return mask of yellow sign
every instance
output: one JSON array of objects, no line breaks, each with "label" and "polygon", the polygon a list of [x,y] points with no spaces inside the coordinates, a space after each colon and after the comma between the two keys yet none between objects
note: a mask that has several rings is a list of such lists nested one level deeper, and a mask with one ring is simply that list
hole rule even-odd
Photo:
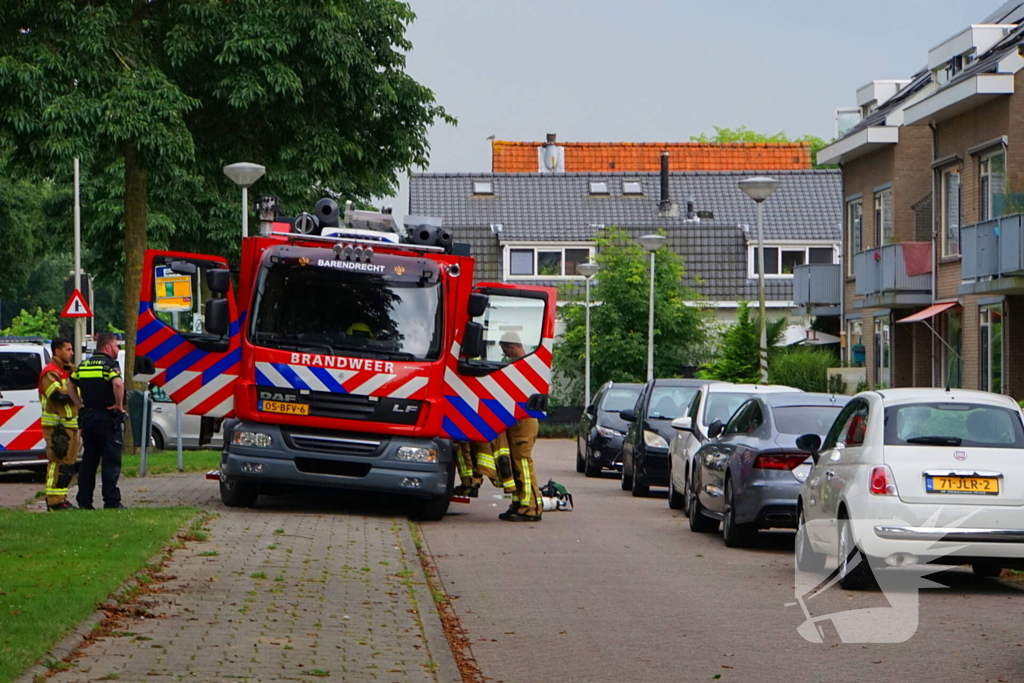
[{"label": "yellow sign", "polygon": [[155,270],[155,282],[153,306],[155,311],[164,312],[176,312],[189,311],[193,309],[192,276],[176,273],[166,266],[157,266]]},{"label": "yellow sign", "polygon": [[929,478],[928,491],[934,493],[997,495],[999,491],[999,482],[997,478],[966,476],[938,476]]},{"label": "yellow sign", "polygon": [[309,405],[307,404],[281,402],[265,400],[261,402],[260,409],[265,412],[269,412],[285,414],[302,415],[309,415]]}]

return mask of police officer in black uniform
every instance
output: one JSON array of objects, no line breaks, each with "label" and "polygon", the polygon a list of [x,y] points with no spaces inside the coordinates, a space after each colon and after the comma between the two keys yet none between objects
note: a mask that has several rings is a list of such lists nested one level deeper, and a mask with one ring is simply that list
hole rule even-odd
[{"label": "police officer in black uniform", "polygon": [[97,467],[102,464],[102,495],[105,509],[123,509],[120,492],[117,485],[121,469],[124,420],[124,385],[117,359],[119,348],[115,335],[104,333],[97,338],[96,352],[73,371],[70,377],[69,391],[80,394],[82,407],[78,418],[84,449],[84,453],[79,475],[77,501],[80,509],[92,509]]}]

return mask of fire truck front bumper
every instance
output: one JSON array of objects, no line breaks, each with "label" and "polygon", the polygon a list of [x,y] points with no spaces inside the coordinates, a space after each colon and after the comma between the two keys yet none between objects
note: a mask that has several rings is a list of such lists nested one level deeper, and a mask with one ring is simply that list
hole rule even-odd
[{"label": "fire truck front bumper", "polygon": [[448,495],[454,466],[451,442],[445,439],[422,439],[362,433],[340,432],[244,422],[225,426],[225,443],[221,461],[221,474],[250,482],[278,486],[309,486],[384,493],[393,493],[426,498]]}]

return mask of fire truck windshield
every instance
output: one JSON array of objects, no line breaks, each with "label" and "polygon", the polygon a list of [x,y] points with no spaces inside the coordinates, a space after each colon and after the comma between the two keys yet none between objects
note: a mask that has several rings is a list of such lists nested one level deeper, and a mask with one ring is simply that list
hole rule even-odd
[{"label": "fire truck windshield", "polygon": [[442,336],[441,288],[435,273],[424,272],[423,276],[386,277],[383,272],[350,271],[328,266],[326,261],[319,266],[292,259],[275,260],[262,268],[252,309],[254,313],[250,329],[250,342],[265,347],[397,360],[435,360],[440,356]]}]

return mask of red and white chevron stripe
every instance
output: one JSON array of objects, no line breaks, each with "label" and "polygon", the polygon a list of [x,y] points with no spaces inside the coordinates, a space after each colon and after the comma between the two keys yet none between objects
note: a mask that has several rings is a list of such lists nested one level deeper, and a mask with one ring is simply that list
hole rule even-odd
[{"label": "red and white chevron stripe", "polygon": [[41,416],[39,407],[35,405],[23,406],[8,408],[0,408],[0,450],[14,451],[45,450],[46,446],[42,431]]}]

